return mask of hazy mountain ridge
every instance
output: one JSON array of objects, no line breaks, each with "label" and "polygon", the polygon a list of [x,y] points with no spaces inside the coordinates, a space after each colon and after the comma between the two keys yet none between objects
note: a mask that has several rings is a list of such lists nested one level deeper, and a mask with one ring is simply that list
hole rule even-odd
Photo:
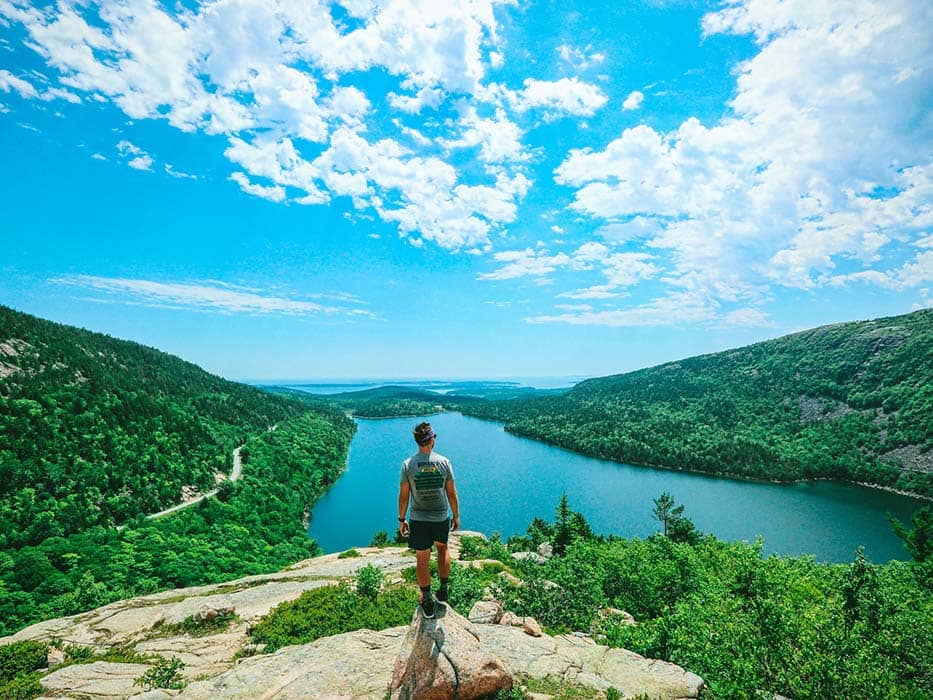
[{"label": "hazy mountain ridge", "polygon": [[563,396],[476,404],[461,407],[465,413],[504,422],[511,432],[603,458],[635,463],[759,478],[785,480],[827,477],[844,478],[933,496],[933,310],[926,309],[902,316],[825,326],[733,350],[689,358],[633,372],[583,381]]}]

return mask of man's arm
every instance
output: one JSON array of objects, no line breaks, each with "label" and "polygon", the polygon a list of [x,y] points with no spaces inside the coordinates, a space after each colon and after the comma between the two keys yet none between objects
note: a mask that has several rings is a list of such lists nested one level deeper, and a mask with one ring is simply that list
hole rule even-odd
[{"label": "man's arm", "polygon": [[399,530],[402,536],[407,536],[409,527],[407,522],[404,520],[408,507],[410,492],[410,484],[407,481],[400,483],[398,501]]},{"label": "man's arm", "polygon": [[459,506],[459,502],[455,484],[453,480],[448,479],[445,485],[445,489],[450,505],[452,516],[451,530],[455,531],[459,529],[460,525]]}]

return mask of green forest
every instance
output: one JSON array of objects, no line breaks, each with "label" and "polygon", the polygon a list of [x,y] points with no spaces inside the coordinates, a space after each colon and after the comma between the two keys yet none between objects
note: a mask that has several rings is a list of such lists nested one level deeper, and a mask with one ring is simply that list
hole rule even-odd
[{"label": "green forest", "polygon": [[933,497],[933,309],[896,317],[830,325],[729,351],[694,357],[628,373],[584,381],[560,396],[500,401],[446,402],[447,407],[470,415],[502,422],[510,432],[597,457],[635,464],[699,471],[748,478],[785,481],[824,478],[864,482]]},{"label": "green forest", "polygon": [[[823,564],[810,557],[761,556],[761,543],[728,543],[700,533],[666,493],[654,501],[660,531],[666,518],[668,534],[658,533],[644,540],[597,536],[563,498],[551,523],[537,518],[524,536],[512,536],[508,542],[476,540],[461,549],[463,558],[498,559],[523,581],[520,585],[498,577],[493,590],[509,611],[533,616],[551,632],[581,632],[593,635],[599,643],[674,662],[700,675],[710,686],[704,698],[748,699],[781,696],[796,698],[923,698],[933,697],[933,513],[928,506],[917,512],[912,523],[898,525],[914,560],[876,565],[866,561],[859,548],[850,564]],[[527,551],[546,541],[554,544],[555,555],[544,564],[512,559],[511,551]],[[455,569],[451,579],[451,600],[463,597],[472,586],[470,569]],[[475,589],[465,608],[481,594]]]},{"label": "green forest", "polygon": [[[0,306],[0,635],[9,634],[32,622],[86,610],[114,600],[173,587],[220,581],[243,575],[272,571],[319,551],[307,536],[303,521],[315,499],[341,473],[355,425],[342,412],[320,408],[221,379],[175,357],[147,347],[46,321]],[[231,470],[233,448],[242,444],[243,474],[238,482],[221,481],[219,496],[164,519],[147,520],[144,516],[180,501],[183,485],[206,491]]]}]

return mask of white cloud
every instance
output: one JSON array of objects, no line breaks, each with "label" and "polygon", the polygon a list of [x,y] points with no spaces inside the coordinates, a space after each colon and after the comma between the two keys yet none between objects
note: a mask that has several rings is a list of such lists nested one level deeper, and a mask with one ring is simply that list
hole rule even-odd
[{"label": "white cloud", "polygon": [[888,270],[914,236],[933,227],[933,167],[930,162],[929,73],[933,41],[925,30],[933,21],[930,3],[900,0],[883,5],[867,0],[853,0],[841,15],[835,5],[796,0],[779,4],[739,0],[706,17],[703,27],[709,37],[717,33],[753,34],[760,47],[756,56],[737,67],[737,90],[729,116],[708,127],[692,117],[667,133],[643,125],[630,129],[601,149],[574,149],[554,172],[556,182],[574,188],[573,210],[605,223],[599,232],[607,239],[638,242],[655,255],[664,254],[674,267],[663,281],[675,287],[701,291],[715,299],[761,301],[773,285],[807,288],[832,283],[834,270],[841,260],[856,261],[869,268],[856,274],[860,280],[881,284],[893,278],[896,284],[919,283],[926,276],[923,259],[895,272]]},{"label": "white cloud", "polygon": [[615,290],[636,284],[640,281],[654,277],[660,272],[660,268],[649,260],[653,257],[646,253],[611,253],[608,247],[598,242],[589,242],[583,244],[570,254],[560,252],[553,255],[544,247],[495,253],[492,258],[497,262],[504,263],[499,269],[479,275],[479,279],[490,280],[513,279],[526,276],[543,278],[559,269],[569,269],[575,271],[585,271],[599,268],[607,280],[607,284],[585,290],[561,293],[557,296],[581,299],[590,298],[607,298],[619,295]]},{"label": "white cloud", "polygon": [[6,70],[0,70],[0,89],[4,92],[15,92],[25,99],[38,99],[48,102],[58,99],[63,99],[74,104],[82,103],[80,97],[65,89],[54,87],[40,92],[33,84],[26,80],[18,77]]},{"label": "white cloud", "polygon": [[93,153],[90,157],[93,159],[97,160],[106,161],[107,159],[106,157],[101,154],[97,153]]},{"label": "white cloud", "polygon": [[116,147],[121,156],[127,156],[132,155],[136,156],[143,155],[146,153],[143,150],[131,142],[126,140],[121,140]]},{"label": "white cloud", "polygon": [[275,202],[283,202],[286,198],[286,193],[284,188],[276,185],[272,186],[264,186],[250,182],[248,177],[243,173],[239,172],[235,172],[230,175],[229,179],[237,183],[245,193]]},{"label": "white cloud", "polygon": [[186,179],[199,180],[198,176],[180,171],[176,170],[171,164],[166,163],[164,166],[164,169],[167,174],[177,179]]},{"label": "white cloud", "polygon": [[116,147],[119,155],[125,159],[127,165],[133,169],[145,171],[151,171],[154,162],[154,158],[144,150],[127,140],[121,140]]},{"label": "white cloud", "polygon": [[[51,283],[90,290],[108,296],[110,300],[125,303],[140,303],[145,305],[227,313],[277,314],[292,315],[341,314],[351,316],[376,317],[371,312],[361,309],[321,304],[305,299],[288,297],[266,293],[259,289],[251,289],[215,281],[202,281],[190,283],[168,283],[141,279],[104,277],[89,275],[70,275],[51,279]],[[360,303],[358,299],[339,294],[313,295],[334,298],[340,301]]]},{"label": "white cloud", "polygon": [[414,96],[399,95],[391,91],[387,96],[388,101],[391,106],[396,109],[411,114],[416,114],[421,112],[425,107],[435,109],[444,101],[445,93],[439,88],[422,87]]},{"label": "white cloud", "polygon": [[552,256],[543,250],[535,250],[529,248],[519,251],[506,251],[493,254],[494,260],[505,264],[497,270],[489,273],[483,273],[479,275],[479,279],[494,280],[512,279],[527,276],[540,277],[551,273],[560,268],[570,264],[571,258],[562,252]]},{"label": "white cloud", "polygon": [[474,107],[468,107],[460,120],[463,130],[460,139],[442,142],[449,149],[479,146],[481,159],[486,163],[501,163],[507,161],[526,161],[531,156],[525,150],[521,141],[522,132],[518,125],[507,118],[504,110],[497,109],[493,118],[480,118]]},{"label": "white cloud", "polygon": [[606,284],[602,285],[595,285],[587,288],[556,294],[560,298],[567,298],[583,300],[588,299],[606,299],[619,297],[622,294],[618,290],[617,286],[613,284]]},{"label": "white cloud", "polygon": [[638,110],[642,106],[644,99],[644,94],[637,90],[630,93],[623,102],[623,110],[627,111]]},{"label": "white cloud", "polygon": [[605,59],[605,54],[598,52],[592,51],[592,45],[588,45],[582,49],[574,47],[568,44],[561,44],[556,49],[562,60],[569,64],[577,70],[583,71],[595,65],[601,64]]},{"label": "white cloud", "polygon": [[536,108],[541,108],[553,115],[593,116],[598,109],[605,105],[608,99],[599,87],[582,81],[576,78],[564,78],[554,81],[540,80],[529,78],[523,81],[524,88],[519,91],[512,91],[498,85],[490,85],[490,95],[498,94],[510,102],[515,109],[521,112]]},{"label": "white cloud", "polygon": [[[478,0],[468,3],[426,3],[413,0],[341,3],[354,21],[335,22],[329,2],[278,0],[220,0],[189,10],[149,0],[134,0],[128,3],[105,2],[94,6],[63,4],[40,10],[0,1],[0,15],[25,27],[31,45],[58,74],[57,98],[111,100],[133,119],[161,119],[181,130],[224,135],[229,143],[225,154],[235,165],[233,179],[245,192],[283,203],[293,188],[298,191],[290,201],[307,205],[329,203],[337,196],[347,196],[356,209],[370,209],[414,242],[433,241],[446,248],[472,250],[488,248],[491,233],[514,220],[518,202],[532,183],[518,165],[529,158],[521,142],[523,134],[502,105],[491,114],[466,113],[460,121],[436,123],[426,136],[398,121],[398,136],[416,150],[408,151],[378,124],[376,140],[365,139],[378,110],[394,109],[407,112],[485,99],[484,71],[501,58],[493,9],[500,0]],[[445,161],[435,145],[443,141],[452,149],[476,147],[489,167],[486,171],[458,170]],[[397,79],[392,88],[374,88],[364,75],[371,72]],[[36,90],[13,75],[3,74],[5,89]],[[583,96],[569,102],[573,110],[587,104],[586,86],[572,87]],[[124,154],[135,167],[146,165],[147,153]],[[558,98],[530,97],[551,109],[560,109]]]},{"label": "white cloud", "polygon": [[34,86],[27,81],[15,76],[7,70],[0,70],[0,90],[6,92],[15,91],[22,97],[26,99],[30,99],[38,97],[38,92]]},{"label": "white cloud", "polygon": [[150,171],[153,163],[153,159],[147,155],[139,156],[133,158],[127,162],[128,166],[137,170]]},{"label": "white cloud", "polygon": [[647,304],[625,308],[596,311],[578,311],[559,314],[528,317],[526,321],[533,324],[553,324],[615,326],[624,327],[657,326],[704,323],[716,319],[715,305],[695,294],[686,292],[677,292],[655,300]]}]

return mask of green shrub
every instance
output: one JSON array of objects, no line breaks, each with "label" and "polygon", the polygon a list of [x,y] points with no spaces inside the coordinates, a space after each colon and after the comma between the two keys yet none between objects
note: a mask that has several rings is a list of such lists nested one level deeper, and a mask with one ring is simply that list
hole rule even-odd
[{"label": "green shrub", "polygon": [[357,571],[356,582],[356,589],[358,594],[375,601],[377,597],[384,577],[383,573],[378,567],[368,564]]},{"label": "green shrub", "polygon": [[355,549],[350,549],[340,553],[337,558],[339,559],[354,558],[360,557],[362,555]]},{"label": "green shrub", "polygon": [[0,682],[10,681],[19,676],[46,667],[49,645],[33,641],[20,641],[0,646]]},{"label": "green shrub", "polygon": [[267,644],[265,651],[271,652],[288,645],[307,643],[320,638],[360,629],[378,630],[409,623],[418,602],[416,589],[409,586],[397,586],[383,591],[374,599],[355,593],[346,583],[335,586],[326,586],[306,591],[298,599],[280,604],[260,621],[252,631],[252,642]]},{"label": "green shrub", "polygon": [[40,675],[37,673],[31,673],[17,677],[11,681],[0,683],[0,697],[4,700],[31,700],[41,695],[45,692],[43,687],[39,681]]},{"label": "green shrub", "polygon": [[460,560],[494,559],[511,564],[512,560],[508,547],[503,543],[499,534],[495,532],[489,540],[474,536],[462,536],[460,542]]},{"label": "green shrub", "polygon": [[148,691],[156,688],[167,689],[181,689],[186,684],[180,672],[186,665],[175,656],[170,659],[162,658],[141,676],[134,680],[134,684],[143,687]]},{"label": "green shrub", "polygon": [[74,662],[79,663],[88,659],[95,655],[95,650],[91,647],[75,645],[69,645],[65,647],[64,651],[69,659]]},{"label": "green shrub", "polygon": [[161,631],[171,634],[187,634],[193,637],[199,637],[211,635],[224,631],[234,622],[240,618],[232,610],[228,612],[223,612],[210,619],[200,619],[193,615],[187,617],[179,623],[163,626]]}]

